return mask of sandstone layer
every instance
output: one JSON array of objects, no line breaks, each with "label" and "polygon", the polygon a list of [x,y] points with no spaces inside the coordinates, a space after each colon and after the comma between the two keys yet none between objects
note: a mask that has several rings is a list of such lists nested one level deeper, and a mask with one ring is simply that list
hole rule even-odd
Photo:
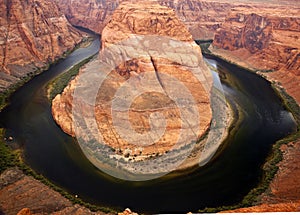
[{"label": "sandstone layer", "polygon": [[[185,27],[176,16],[173,10],[152,2],[146,1],[142,3],[125,3],[120,5],[113,15],[111,20],[102,32],[102,49],[98,58],[84,67],[78,77],[72,81],[62,94],[54,99],[52,109],[54,118],[64,131],[73,136],[78,136],[77,128],[82,126],[82,122],[74,128],[73,122],[74,116],[73,104],[79,103],[83,116],[96,118],[97,128],[102,135],[102,141],[116,153],[111,159],[121,159],[138,161],[169,153],[173,150],[178,150],[191,144],[191,140],[197,141],[209,128],[212,115],[210,104],[210,90],[212,82],[212,77],[202,58],[201,50],[194,42],[191,35]],[[97,86],[96,78],[101,72],[101,63],[107,52],[109,56],[108,63],[113,62],[112,70],[107,74],[101,86]],[[76,86],[80,86],[80,90],[89,99],[93,92],[98,92],[95,107],[90,106],[89,102],[73,97]],[[127,93],[142,91],[131,100],[128,114],[130,123],[127,124],[123,108],[126,104]],[[149,119],[154,112],[160,112],[165,118],[166,126],[159,118],[155,118],[153,124],[149,123]],[[199,113],[199,120],[195,114],[189,122],[188,115],[192,108]],[[88,81],[79,82],[80,76],[87,75],[94,78]],[[82,131],[80,134],[82,139],[97,136],[97,134],[89,135]],[[187,103],[188,93],[192,95],[195,103]],[[92,144],[94,149],[88,152],[99,151],[99,147]],[[147,145],[140,144],[143,140],[152,142]],[[166,129],[162,136],[156,139],[164,128]],[[182,135],[190,141],[182,141]],[[93,119],[86,120],[88,126]],[[113,101],[122,104],[114,106]],[[180,99],[181,106],[175,101]],[[113,50],[117,50],[117,54],[113,55]],[[122,134],[127,134],[127,140]],[[193,134],[188,136],[191,129]],[[91,112],[95,111],[95,117]],[[115,122],[114,116],[118,118]],[[109,151],[105,154],[109,156]]]},{"label": "sandstone layer", "polygon": [[214,36],[215,31],[219,28],[221,24],[225,19],[226,16],[229,12],[232,7],[234,7],[234,3],[227,1],[218,1],[196,0],[186,0],[182,1],[166,0],[159,0],[159,3],[174,9],[176,13],[179,18],[188,28],[190,32],[195,40],[212,40]]},{"label": "sandstone layer", "polygon": [[[245,9],[250,5],[259,5],[259,7],[266,7],[269,3],[269,6],[273,5],[300,5],[300,3],[295,1],[287,0],[286,2],[273,0],[267,1],[260,2],[262,1],[233,0],[186,0],[181,1],[169,0],[157,0],[161,4],[167,6],[175,10],[176,13],[179,18],[188,28],[190,32],[193,36],[194,40],[210,40],[214,39],[214,35],[216,31],[221,25],[224,21],[231,9],[239,7],[244,7]],[[276,6],[271,7],[276,8]]]},{"label": "sandstone layer", "polygon": [[[215,1],[191,0],[178,1],[170,0],[159,0],[158,2],[162,5],[172,8],[181,21],[186,25],[193,36],[194,39],[200,39],[204,40],[209,39],[213,39],[213,35],[216,29],[219,27],[220,23],[224,21],[225,17],[230,10],[232,6],[229,1],[225,2]],[[62,9],[71,23],[74,25],[82,26],[93,30],[96,32],[101,33],[104,27],[109,21],[114,10],[117,8],[118,4],[124,1],[112,1],[108,0],[104,1],[89,0],[84,2],[71,0],[57,0],[60,4]]]},{"label": "sandstone layer", "polygon": [[19,215],[29,214],[27,215],[36,214],[40,214],[73,215],[75,214],[80,215],[102,215],[106,213],[101,212],[93,212],[83,207],[78,205],[74,205],[60,194],[47,186],[36,180],[33,177],[24,175],[22,171],[16,168],[12,168],[7,170],[0,175],[0,214],[12,215],[21,214]]},{"label": "sandstone layer", "polygon": [[0,2],[0,92],[15,84],[23,78],[27,76],[31,76],[40,68],[44,67],[61,57],[65,52],[74,48],[76,44],[80,42],[82,38],[82,34],[70,25],[65,16],[54,2],[47,0],[30,0],[26,1],[18,0],[5,0]]},{"label": "sandstone layer", "polygon": [[262,8],[253,6],[248,8],[235,8],[228,16],[220,29],[217,30],[211,49],[213,53],[234,63],[250,69],[259,71],[270,80],[276,82],[280,85],[299,103],[300,101],[300,94],[298,93],[300,89],[299,83],[300,79],[300,44],[300,7],[290,7]]},{"label": "sandstone layer", "polygon": [[102,1],[96,0],[77,1],[71,0],[55,0],[65,14],[70,23],[76,26],[84,27],[94,31],[94,32],[101,33],[106,24],[109,22],[110,18],[114,11],[122,0],[114,1],[116,0],[100,0]]},{"label": "sandstone layer", "polygon": [[[295,0],[287,0],[283,1],[271,0],[261,2],[258,0],[254,1],[242,0],[237,0],[233,1],[227,0],[184,0],[180,1],[170,0],[157,0],[162,5],[167,6],[173,9],[178,17],[187,27],[195,40],[213,40],[215,31],[220,27],[222,22],[224,22],[225,18],[232,8],[239,7],[246,7],[250,4],[259,4],[261,8],[270,3],[274,8],[278,5],[300,5],[299,1]],[[103,1],[91,0],[86,1],[72,0],[56,0],[66,15],[70,22],[74,25],[85,27],[90,29],[100,34],[105,26],[109,21],[113,12],[123,0],[116,1],[110,0]]]}]

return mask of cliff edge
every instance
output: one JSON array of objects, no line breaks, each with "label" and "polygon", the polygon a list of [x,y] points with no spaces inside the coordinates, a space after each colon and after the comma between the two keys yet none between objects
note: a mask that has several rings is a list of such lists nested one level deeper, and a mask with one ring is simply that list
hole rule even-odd
[{"label": "cliff edge", "polygon": [[6,0],[0,2],[0,88],[0,92],[12,86],[27,76],[33,76],[40,68],[45,67],[50,63],[61,57],[65,52],[74,48],[76,44],[80,42],[82,38],[82,34],[72,26],[67,20],[65,16],[54,2],[46,0],[30,0],[26,1],[18,0]]},{"label": "cliff edge", "polygon": [[216,32],[214,41],[210,49],[215,54],[231,62],[253,70],[260,71],[262,75],[282,86],[299,104],[300,100],[299,88],[300,74],[300,18],[299,14],[300,8],[294,7],[286,8],[288,7],[263,8],[257,7],[249,7],[248,9],[244,8],[236,8],[227,16],[226,20]]}]

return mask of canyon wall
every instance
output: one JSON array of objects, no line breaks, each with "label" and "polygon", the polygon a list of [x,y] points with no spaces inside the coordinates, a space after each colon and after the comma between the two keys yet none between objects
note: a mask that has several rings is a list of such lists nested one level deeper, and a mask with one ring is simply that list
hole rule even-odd
[{"label": "canyon wall", "polygon": [[300,77],[300,7],[275,7],[265,8],[249,6],[248,8],[234,8],[227,17],[226,20],[217,31],[212,45],[210,49],[213,53],[222,57],[232,62],[253,70],[259,70],[263,76],[272,81],[276,82],[284,88],[292,96],[300,103],[299,85]]},{"label": "canyon wall", "polygon": [[75,205],[69,200],[48,186],[30,176],[25,175],[20,169],[16,168],[10,168],[2,173],[0,176],[0,214],[11,215],[31,215],[35,214],[68,215],[105,215],[108,213],[100,212],[92,212],[88,209],[84,207],[79,205]]},{"label": "canyon wall", "polygon": [[[225,18],[232,8],[239,7],[246,7],[249,5],[257,4],[263,7],[268,3],[276,7],[276,5],[300,5],[299,1],[295,0],[287,0],[283,1],[271,0],[260,2],[262,1],[234,0],[236,1],[224,0],[184,0],[180,1],[172,0],[157,0],[158,3],[164,6],[167,6],[173,9],[178,17],[187,27],[192,35],[194,40],[213,40],[215,31],[220,27],[222,22],[224,22]],[[104,0],[100,1],[96,0],[87,0],[83,1],[75,0],[56,0],[66,15],[69,21],[74,25],[88,28],[100,34],[105,26],[109,21],[113,12],[123,0]]]},{"label": "canyon wall", "polygon": [[103,29],[110,19],[113,12],[117,7],[123,0],[87,0],[83,1],[79,0],[73,1],[75,0],[55,0],[65,14],[68,19],[72,25],[84,27],[94,31],[94,32],[101,33]]},{"label": "canyon wall", "polygon": [[0,91],[5,90],[28,75],[32,75],[38,69],[46,66],[50,63],[61,57],[63,53],[75,47],[76,44],[80,42],[82,38],[82,34],[70,25],[64,15],[55,3],[49,0],[4,0],[0,2]]},{"label": "canyon wall", "polygon": [[181,1],[169,0],[159,0],[159,4],[167,6],[175,10],[176,14],[182,22],[186,25],[190,32],[193,36],[194,40],[213,40],[215,31],[219,28],[221,23],[224,21],[226,16],[229,12],[231,8],[236,4],[229,1],[218,1],[196,0],[185,0]]},{"label": "canyon wall", "polygon": [[[167,0],[159,0],[158,2],[162,5],[167,6],[173,9],[178,17],[187,27],[193,36],[194,39],[199,39],[203,40],[212,39],[215,31],[223,21],[233,5],[230,1],[225,2],[201,0],[185,0],[181,1]],[[93,0],[85,1],[63,0],[57,0],[59,4],[69,20],[72,24],[88,28],[98,33],[101,33],[106,23],[108,23],[114,10],[123,0],[115,1],[111,0],[101,1]]]}]

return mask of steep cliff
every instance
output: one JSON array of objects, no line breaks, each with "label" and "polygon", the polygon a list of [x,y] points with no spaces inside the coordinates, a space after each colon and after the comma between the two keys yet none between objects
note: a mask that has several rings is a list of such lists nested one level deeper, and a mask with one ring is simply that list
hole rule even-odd
[{"label": "steep cliff", "polygon": [[[102,33],[102,49],[98,58],[84,67],[78,77],[72,81],[62,94],[54,99],[52,109],[54,118],[64,131],[74,136],[76,131],[76,137],[87,138],[98,135],[89,135],[82,131],[78,133],[78,126],[85,128],[80,122],[75,128],[72,121],[77,113],[74,109],[74,104],[79,104],[80,108],[85,110],[81,113],[86,117],[85,122],[90,121],[95,117],[97,123],[97,127],[103,138],[102,142],[113,149],[117,154],[114,158],[137,161],[151,158],[153,155],[160,156],[166,153],[171,154],[172,150],[178,150],[189,145],[191,140],[195,140],[202,136],[209,127],[212,116],[210,105],[210,90],[212,82],[212,77],[202,58],[201,50],[194,42],[191,35],[185,27],[178,19],[172,9],[147,1],[141,3],[121,3]],[[105,63],[115,62],[111,72],[107,74],[101,86],[97,86],[97,77],[101,71],[100,63],[108,49],[109,60]],[[84,102],[80,96],[72,96],[78,85],[85,97],[92,98],[90,93],[98,92],[95,107],[88,102]],[[136,95],[130,102],[128,113],[130,124],[126,124],[126,113],[122,115],[127,102],[126,98],[130,98],[130,93],[140,92],[144,92]],[[159,112],[164,116],[166,124],[164,129],[164,123],[158,117],[152,125],[149,121],[155,112]],[[186,114],[194,109],[200,113],[199,120],[195,114],[190,121]],[[193,103],[185,103],[188,99],[187,90],[195,98]],[[81,83],[79,78],[85,75],[89,75],[85,78],[92,77],[90,81],[85,80]],[[134,171],[147,172],[149,167],[143,167]],[[182,139],[181,134],[189,138],[188,142]],[[144,145],[140,143],[150,140],[151,144]],[[147,135],[150,130],[153,135],[147,139]],[[155,135],[159,135],[163,131],[162,135],[157,140]],[[158,167],[156,171],[167,171]],[[96,158],[90,159],[97,163]],[[118,95],[123,92],[127,95]],[[121,135],[125,133],[126,139]],[[112,54],[115,49],[117,54]],[[193,134],[189,136],[191,129]],[[132,59],[127,59],[128,55]],[[95,112],[95,116],[90,112]],[[105,154],[109,155],[109,151]]]},{"label": "steep cliff", "polygon": [[[181,1],[167,0],[159,0],[158,2],[162,5],[167,6],[173,9],[181,21],[186,25],[193,36],[194,39],[212,39],[215,31],[223,21],[233,5],[229,1],[225,2],[201,0],[185,0]],[[112,0],[100,1],[92,0],[81,2],[83,1],[65,0],[55,0],[59,2],[68,19],[73,25],[77,25],[89,28],[96,32],[101,33],[105,25],[110,19],[113,12],[121,1],[110,1]]]},{"label": "steep cliff", "polygon": [[19,0],[5,0],[0,2],[0,91],[9,87],[28,75],[32,75],[37,69],[45,66],[49,63],[61,57],[64,52],[73,48],[76,44],[80,42],[82,37],[81,33],[72,27],[67,20],[64,15],[59,9],[56,4],[48,0],[29,0],[25,1]]},{"label": "steep cliff", "polygon": [[75,0],[77,1],[71,0],[55,0],[61,8],[70,22],[71,23],[76,26],[81,26],[89,29],[95,31],[93,32],[101,33],[103,29],[110,19],[113,12],[117,7],[122,0],[87,0],[83,1]]},{"label": "steep cliff", "polygon": [[7,170],[0,175],[0,214],[15,215],[51,214],[60,215],[104,215],[107,213],[101,212],[92,212],[88,209],[82,206],[72,204],[72,202],[64,197],[59,193],[53,190],[48,186],[30,176],[25,175],[22,171],[17,168],[12,168]]},{"label": "steep cliff", "polygon": [[221,1],[194,0],[174,1],[176,0],[159,0],[159,3],[174,9],[176,13],[179,18],[187,27],[195,40],[208,40],[213,39],[215,31],[219,28],[220,24],[224,21],[226,16],[229,12],[231,8],[235,6],[235,3],[228,1],[227,2]]},{"label": "steep cliff", "polygon": [[258,70],[269,73],[263,73],[267,78],[281,84],[287,91],[291,95],[300,103],[299,87],[300,75],[300,14],[300,8],[286,7],[263,8],[255,7],[242,8],[234,8],[220,28],[217,30],[214,41],[211,48],[212,52],[233,62],[254,70]]},{"label": "steep cliff", "polygon": [[[214,33],[220,26],[222,22],[224,22],[225,18],[232,8],[240,6],[244,6],[258,4],[262,7],[265,7],[265,4],[282,5],[300,5],[300,3],[296,0],[287,0],[283,1],[271,0],[262,2],[258,0],[257,1],[237,0],[232,1],[230,0],[184,0],[180,1],[172,0],[157,0],[161,5],[169,7],[173,9],[178,17],[187,27],[195,40],[209,40],[214,38]],[[76,0],[56,0],[66,15],[70,22],[74,25],[82,26],[90,29],[96,32],[101,33],[106,23],[108,23],[113,12],[123,0],[114,1],[112,0],[101,0],[103,1],[91,0],[82,1]]]}]

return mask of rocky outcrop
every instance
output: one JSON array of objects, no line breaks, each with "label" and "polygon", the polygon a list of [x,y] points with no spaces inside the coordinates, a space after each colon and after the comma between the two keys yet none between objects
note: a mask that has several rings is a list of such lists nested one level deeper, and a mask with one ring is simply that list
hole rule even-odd
[{"label": "rocky outcrop", "polygon": [[0,175],[0,214],[14,215],[49,214],[56,214],[71,215],[75,214],[80,215],[103,215],[106,213],[100,212],[92,212],[88,209],[78,205],[74,205],[68,200],[60,194],[42,183],[36,180],[30,176],[26,176],[22,171],[17,168],[13,168],[7,170]]},{"label": "rocky outcrop", "polygon": [[218,1],[196,0],[185,0],[181,1],[169,0],[159,0],[159,4],[167,6],[175,10],[176,13],[179,18],[187,27],[195,40],[209,40],[213,39],[215,31],[219,28],[221,24],[225,19],[226,16],[229,12],[231,8],[235,6],[235,3],[231,1]]},{"label": "rocky outcrop", "polygon": [[256,206],[246,208],[242,208],[234,210],[228,211],[224,211],[221,213],[266,213],[287,212],[299,212],[300,208],[300,201],[296,202],[292,202],[273,204],[263,204]]},{"label": "rocky outcrop", "polygon": [[300,189],[300,183],[299,185],[300,177],[300,169],[299,165],[300,161],[300,139],[281,146],[281,150],[283,155],[283,159],[278,165],[279,169],[275,177],[270,185],[270,189],[267,193],[262,196],[262,201],[267,204],[290,203],[297,203],[299,212],[300,208],[300,195],[299,197]]},{"label": "rocky outcrop", "polygon": [[221,28],[217,30],[214,41],[212,45],[211,50],[214,54],[218,55],[232,62],[254,70],[258,70],[264,73],[267,78],[280,84],[286,89],[288,93],[294,97],[300,103],[300,97],[299,93],[300,69],[300,18],[299,14],[300,8],[287,7],[266,8],[252,7],[246,8],[235,8],[226,19]]},{"label": "rocky outcrop", "polygon": [[185,26],[180,22],[173,11],[167,7],[162,6],[150,1],[145,3],[145,5],[141,6],[137,3],[133,4],[134,3],[125,2],[119,6],[119,7],[114,13],[110,21],[102,32],[102,38],[103,48],[104,48],[113,44],[116,44],[121,41],[129,38],[135,35],[148,35],[167,36],[173,39],[183,41],[193,42],[192,36],[187,30]]},{"label": "rocky outcrop", "polygon": [[[98,58],[84,67],[78,77],[72,81],[62,94],[57,96],[53,102],[52,109],[54,118],[67,134],[78,137],[77,130],[84,126],[80,122],[75,128],[72,122],[74,118],[74,104],[79,103],[83,115],[87,118],[96,117],[97,127],[103,138],[102,142],[114,150],[117,157],[110,158],[133,160],[141,160],[170,153],[174,150],[184,147],[202,136],[209,127],[212,115],[210,104],[210,90],[212,82],[212,77],[202,58],[201,50],[194,42],[189,32],[176,16],[173,10],[150,1],[121,4],[114,13],[111,20],[102,32],[102,49]],[[91,107],[88,101],[84,102],[77,97],[72,97],[77,85],[88,99],[93,98],[92,93],[98,92],[95,107]],[[97,76],[104,71],[100,71],[102,61],[114,64],[101,85],[97,86]],[[126,124],[126,114],[122,116],[127,101],[128,93],[143,91],[131,100],[128,113],[130,124]],[[164,128],[164,123],[157,117],[153,126],[149,120],[157,110],[165,117],[166,129],[162,136],[156,139]],[[198,119],[193,115],[193,120],[186,124],[185,119],[180,119],[188,116],[185,108],[196,109],[200,114]],[[184,102],[182,98],[189,98],[186,92],[190,92],[194,99],[194,103],[190,104]],[[180,139],[181,131],[187,138],[190,130],[194,130],[192,136],[187,142]],[[78,133],[83,139],[96,136],[83,131]],[[85,75],[93,79],[81,83],[79,78]],[[145,139],[150,140],[152,144],[144,145],[139,144]],[[154,129],[153,136],[148,138],[147,133]],[[93,151],[101,150],[92,145]],[[179,99],[183,106],[177,107]],[[122,132],[126,134],[128,139],[122,137]],[[178,82],[183,86],[187,88],[179,88]],[[108,62],[103,59],[109,55]],[[84,119],[85,123],[93,119]],[[105,156],[110,156],[108,151]],[[114,117],[119,118],[115,122]],[[179,138],[181,142],[177,144]],[[184,109],[182,113],[180,108]],[[147,171],[144,167],[143,171]]]},{"label": "rocky outcrop", "polygon": [[101,33],[103,29],[110,19],[113,12],[118,6],[122,0],[89,0],[84,1],[64,0],[55,0],[61,8],[65,14],[67,18],[73,25],[78,26],[84,27],[94,31],[94,32]]},{"label": "rocky outcrop", "polygon": [[0,87],[0,91],[6,89],[19,81],[24,77],[33,75],[38,69],[46,66],[50,63],[61,57],[67,51],[75,47],[76,44],[80,42],[82,38],[82,34],[70,25],[64,15],[59,9],[56,4],[48,0],[29,0],[25,1],[19,0],[5,0],[0,2]]}]

